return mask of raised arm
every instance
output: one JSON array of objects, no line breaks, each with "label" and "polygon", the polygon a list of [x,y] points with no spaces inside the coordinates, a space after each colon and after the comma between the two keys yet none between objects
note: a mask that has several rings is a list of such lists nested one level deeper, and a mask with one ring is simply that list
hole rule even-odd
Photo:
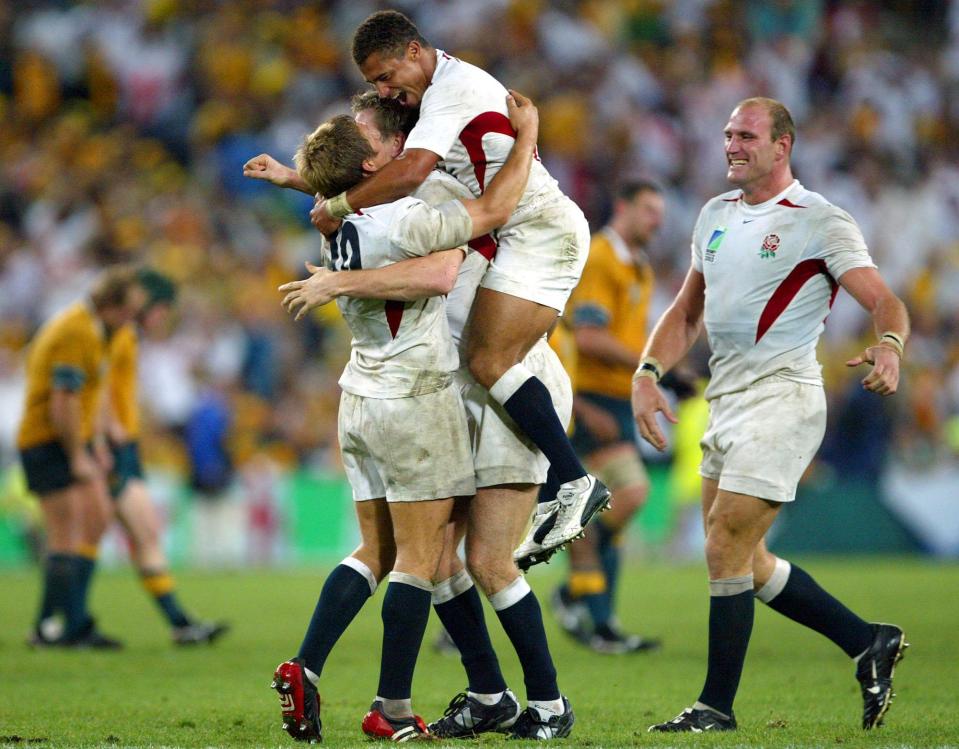
[{"label": "raised arm", "polygon": [[285,166],[268,154],[263,153],[250,159],[243,165],[243,175],[248,178],[263,180],[282,188],[286,188],[298,190],[312,196],[315,193],[295,169]]},{"label": "raised arm", "polygon": [[853,367],[866,363],[874,366],[862,381],[865,389],[883,395],[893,395],[898,387],[901,360],[910,330],[908,312],[902,301],[891,291],[875,268],[856,268],[845,272],[838,281],[871,316],[877,337],[877,343],[865,349],[862,353],[846,362],[846,366]]},{"label": "raised arm", "polygon": [[644,350],[640,365],[633,378],[632,399],[633,413],[641,436],[658,450],[663,451],[666,446],[666,440],[656,420],[656,412],[662,412],[670,422],[677,422],[658,384],[662,376],[683,358],[698,338],[702,327],[705,296],[705,281],[702,273],[690,267],[683,285],[676,298],[657,323]]},{"label": "raised arm", "polygon": [[507,159],[479,199],[463,201],[474,225],[471,239],[486,234],[506,223],[518,204],[526,188],[538,135],[538,111],[531,101],[517,92],[510,90],[507,100],[507,107],[512,127],[516,131],[515,142]]}]

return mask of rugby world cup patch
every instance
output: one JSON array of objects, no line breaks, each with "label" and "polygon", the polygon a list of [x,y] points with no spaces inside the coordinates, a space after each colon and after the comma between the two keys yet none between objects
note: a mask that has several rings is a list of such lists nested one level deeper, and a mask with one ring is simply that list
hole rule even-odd
[{"label": "rugby world cup patch", "polygon": [[711,263],[715,261],[716,255],[726,233],[726,227],[717,227],[712,233],[705,249],[704,256],[704,261]]}]

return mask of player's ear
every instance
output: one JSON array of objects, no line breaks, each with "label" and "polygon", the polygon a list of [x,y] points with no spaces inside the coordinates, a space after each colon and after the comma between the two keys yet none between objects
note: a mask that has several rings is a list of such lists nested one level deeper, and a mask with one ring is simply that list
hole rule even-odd
[{"label": "player's ear", "polygon": [[409,42],[407,49],[407,57],[412,61],[416,61],[418,58],[422,50],[421,46],[417,40],[413,40]]}]

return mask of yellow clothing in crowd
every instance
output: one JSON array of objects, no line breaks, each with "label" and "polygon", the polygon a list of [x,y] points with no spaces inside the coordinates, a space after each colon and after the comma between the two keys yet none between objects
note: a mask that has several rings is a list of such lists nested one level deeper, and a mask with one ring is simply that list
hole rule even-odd
[{"label": "yellow clothing in crowd", "polygon": [[107,377],[108,396],[113,415],[125,431],[127,439],[132,441],[138,438],[140,427],[139,411],[137,397],[137,368],[138,342],[135,325],[130,323],[117,331],[111,339],[109,349],[109,369]]},{"label": "yellow clothing in crowd", "polygon": [[52,392],[55,388],[79,393],[81,406],[81,437],[85,442],[93,438],[98,401],[107,345],[105,330],[88,303],[80,301],[55,317],[40,329],[30,346],[26,366],[27,383],[25,409],[18,436],[18,448],[22,450],[59,440],[59,436],[50,418],[50,407]]},{"label": "yellow clothing in crowd", "polygon": [[[574,290],[567,308],[567,313],[574,327],[593,325],[607,329],[619,342],[637,352],[637,362],[647,337],[647,319],[654,280],[652,268],[647,262],[637,263],[623,239],[607,226],[592,238],[589,256],[579,284]],[[576,374],[577,389],[616,398],[629,399],[631,394],[631,379],[636,367],[610,365],[579,352]]]}]

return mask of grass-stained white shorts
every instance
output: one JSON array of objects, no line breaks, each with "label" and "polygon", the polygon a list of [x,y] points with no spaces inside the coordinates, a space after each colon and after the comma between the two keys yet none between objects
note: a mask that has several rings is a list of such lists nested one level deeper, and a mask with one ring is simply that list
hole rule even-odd
[{"label": "grass-stained white shorts", "polygon": [[385,497],[389,502],[405,502],[474,495],[475,487],[470,441],[464,409],[458,388],[452,384],[436,392],[402,398],[376,399],[342,392],[339,406],[338,431],[342,459],[347,477],[352,487],[354,501],[361,501]]},{"label": "grass-stained white shorts", "polygon": [[800,478],[810,464],[823,439],[826,423],[826,401],[823,386],[796,382],[774,375],[760,380],[744,390],[720,396],[711,400],[708,426],[700,444],[703,452],[700,474],[705,478],[717,480],[720,489],[778,502],[793,502]]},{"label": "grass-stained white shorts", "polygon": [[546,195],[534,197],[511,216],[510,221],[496,233],[497,252],[482,280],[480,286],[535,302],[562,312],[573,289],[578,283],[589,252],[590,237],[588,224],[582,212],[576,204],[562,193],[550,191]]}]

